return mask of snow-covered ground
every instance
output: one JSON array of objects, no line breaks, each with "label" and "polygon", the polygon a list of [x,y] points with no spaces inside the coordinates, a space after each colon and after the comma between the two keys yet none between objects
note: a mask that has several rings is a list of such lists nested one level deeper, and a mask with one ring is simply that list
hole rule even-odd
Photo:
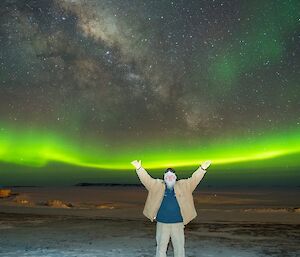
[{"label": "snow-covered ground", "polygon": [[[63,216],[51,216],[16,214],[0,214],[0,257],[12,256],[17,257],[21,256],[48,257],[103,257],[122,257],[133,256],[140,257],[155,256],[155,224],[149,221],[104,219]],[[282,256],[287,257],[292,257],[300,256],[300,225],[294,224],[250,223],[246,222],[240,223],[232,223],[217,222],[213,223],[190,223],[185,227],[186,251],[186,257],[215,257],[219,256],[230,257]],[[172,246],[170,241],[168,252],[168,256],[173,256]]]},{"label": "snow-covered ground", "polygon": [[[128,257],[155,257],[155,233],[156,223],[148,220],[142,213],[147,194],[146,190],[141,187],[95,187],[35,188],[20,187],[11,189],[13,194],[9,197],[0,199],[0,257],[19,257],[23,256],[42,257]],[[300,257],[300,189],[291,190],[218,190],[214,189],[194,191],[194,201],[198,215],[195,219],[185,226],[185,239],[186,257],[265,257],[269,256],[288,257]],[[173,256],[172,246],[170,241],[168,252],[168,256]]]}]

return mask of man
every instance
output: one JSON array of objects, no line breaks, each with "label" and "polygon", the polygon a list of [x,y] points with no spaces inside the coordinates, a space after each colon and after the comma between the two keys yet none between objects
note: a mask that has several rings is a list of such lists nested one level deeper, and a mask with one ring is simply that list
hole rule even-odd
[{"label": "man", "polygon": [[185,257],[184,240],[184,226],[197,216],[195,208],[192,194],[195,189],[205,174],[207,169],[210,165],[212,161],[206,161],[194,172],[190,178],[178,180],[174,170],[171,168],[166,169],[164,176],[164,180],[152,178],[142,166],[140,161],[135,160],[130,163],[136,168],[137,175],[142,183],[148,191],[148,194],[143,213],[147,217],[152,221],[157,220],[156,231],[156,241],[157,245],[156,250],[156,257],[166,257],[167,247],[170,239],[170,237],[173,245],[175,257]]}]

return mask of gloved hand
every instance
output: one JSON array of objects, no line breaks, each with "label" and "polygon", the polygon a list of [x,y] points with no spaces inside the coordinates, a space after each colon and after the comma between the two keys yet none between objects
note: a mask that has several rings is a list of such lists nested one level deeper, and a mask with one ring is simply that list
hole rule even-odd
[{"label": "gloved hand", "polygon": [[208,160],[206,161],[201,164],[201,168],[206,170],[211,164],[211,162],[212,161]]},{"label": "gloved hand", "polygon": [[139,169],[141,166],[141,160],[137,161],[138,160],[135,160],[130,163],[137,169]]}]

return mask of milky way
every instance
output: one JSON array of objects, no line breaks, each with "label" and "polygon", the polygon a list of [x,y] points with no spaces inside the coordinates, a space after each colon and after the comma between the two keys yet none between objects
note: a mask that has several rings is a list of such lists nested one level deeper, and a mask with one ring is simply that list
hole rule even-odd
[{"label": "milky way", "polygon": [[[52,161],[77,166],[117,170],[130,168],[131,159],[143,159],[149,169],[169,166],[180,167],[197,165],[205,159],[211,159],[215,165],[256,161],[300,153],[300,103],[299,99],[300,65],[300,4],[298,0],[270,1],[196,1],[92,0],[88,1],[80,0],[8,0],[0,2],[0,49],[0,162],[43,169]],[[295,158],[287,158],[280,167],[300,167]],[[13,174],[17,166],[12,166],[8,174]],[[260,162],[259,167],[271,167]]]}]

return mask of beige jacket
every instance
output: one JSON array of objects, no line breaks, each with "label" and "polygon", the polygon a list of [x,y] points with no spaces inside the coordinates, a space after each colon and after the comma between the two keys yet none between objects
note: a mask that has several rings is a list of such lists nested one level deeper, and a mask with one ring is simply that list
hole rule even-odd
[{"label": "beige jacket", "polygon": [[[191,220],[195,218],[197,215],[195,208],[192,194],[195,189],[204,176],[207,170],[203,170],[200,166],[192,175],[190,178],[185,179],[181,179],[176,182],[174,188],[175,193],[180,209],[183,220],[184,225],[188,224]],[[146,201],[143,212],[143,214],[153,222],[160,207],[164,194],[166,186],[164,180],[160,179],[155,179],[151,177],[143,167],[138,168],[140,169],[136,169],[137,174],[140,180],[145,187],[148,191],[148,195]]]}]

